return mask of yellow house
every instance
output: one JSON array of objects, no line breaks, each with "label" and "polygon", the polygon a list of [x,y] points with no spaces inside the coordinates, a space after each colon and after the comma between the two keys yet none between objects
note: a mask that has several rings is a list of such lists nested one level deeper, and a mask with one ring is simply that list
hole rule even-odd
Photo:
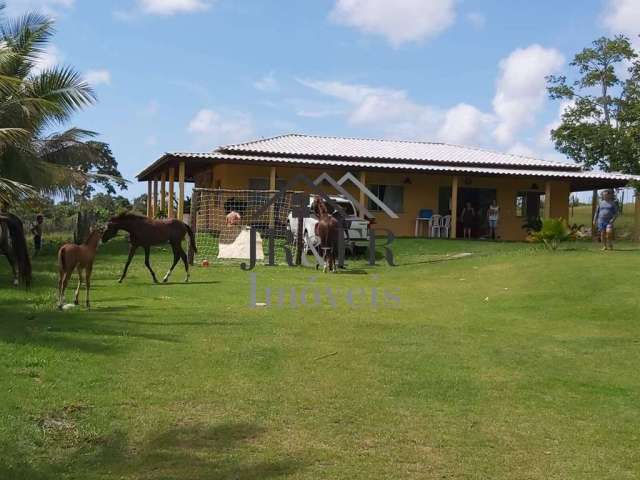
[{"label": "yellow house", "polygon": [[[569,218],[569,196],[572,192],[624,186],[640,178],[627,175],[582,170],[579,165],[544,160],[468,147],[434,143],[330,137],[291,134],[239,144],[223,146],[209,153],[167,153],[137,175],[138,181],[148,181],[147,215],[154,216],[160,208],[171,217],[184,218],[184,184],[191,181],[198,188],[253,190],[276,190],[298,175],[303,174],[312,179],[326,172],[337,180],[349,171],[395,212],[399,218],[394,219],[381,212],[376,212],[376,224],[391,230],[398,236],[411,236],[422,232],[418,218],[427,211],[451,217],[451,239],[459,235],[459,215],[468,201],[478,213],[479,220],[473,234],[483,236],[486,222],[482,221],[488,206],[495,200],[500,208],[499,237],[508,240],[522,240],[526,236],[522,226],[529,218]],[[365,205],[365,196],[353,185],[349,185],[348,190]],[[176,181],[178,185],[177,212],[173,209]]]}]

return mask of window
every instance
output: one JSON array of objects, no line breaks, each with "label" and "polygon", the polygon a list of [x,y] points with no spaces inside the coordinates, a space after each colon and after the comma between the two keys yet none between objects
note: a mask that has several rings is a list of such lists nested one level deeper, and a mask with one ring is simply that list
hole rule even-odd
[{"label": "window", "polygon": [[524,193],[525,192],[518,192],[517,196],[516,197],[516,216],[519,217],[524,217],[526,212],[526,197]]},{"label": "window", "polygon": [[[376,196],[388,207],[394,212],[397,213],[403,212],[403,207],[404,187],[395,185],[369,185],[368,187],[371,192]],[[380,211],[379,206],[374,203],[371,199],[369,199],[367,209],[374,211]]]}]

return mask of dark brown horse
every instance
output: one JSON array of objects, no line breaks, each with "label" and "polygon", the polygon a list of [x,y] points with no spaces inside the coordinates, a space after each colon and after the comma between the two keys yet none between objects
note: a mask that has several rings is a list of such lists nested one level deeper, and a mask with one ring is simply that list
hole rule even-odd
[{"label": "dark brown horse", "polygon": [[173,250],[174,258],[173,263],[162,281],[167,282],[169,277],[179,260],[183,261],[187,275],[185,281],[189,282],[189,266],[187,255],[182,247],[182,241],[188,233],[190,241],[190,256],[197,251],[194,234],[191,228],[182,221],[175,219],[153,219],[131,213],[125,213],[111,218],[108,223],[107,228],[102,237],[104,243],[115,236],[120,229],[128,232],[130,246],[129,255],[119,282],[123,281],[127,273],[128,268],[138,247],[144,248],[145,254],[145,264],[152,276],[154,282],[158,283],[156,276],[150,265],[149,258],[151,246],[169,242]]},{"label": "dark brown horse", "polygon": [[0,252],[7,257],[13,273],[13,282],[16,287],[21,282],[28,288],[30,287],[32,271],[30,259],[22,222],[18,217],[12,214],[0,212]]},{"label": "dark brown horse", "polygon": [[326,272],[328,267],[331,272],[336,272],[336,257],[338,253],[339,243],[339,237],[340,231],[337,219],[330,214],[324,201],[319,197],[313,202],[313,209],[318,218],[318,222],[315,227],[316,231],[316,235],[320,240],[320,247],[322,251],[322,255],[324,262],[323,272]]}]

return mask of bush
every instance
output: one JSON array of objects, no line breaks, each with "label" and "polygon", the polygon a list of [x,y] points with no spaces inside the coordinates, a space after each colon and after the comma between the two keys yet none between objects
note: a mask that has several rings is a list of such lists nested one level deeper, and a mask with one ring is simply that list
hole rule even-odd
[{"label": "bush", "polygon": [[540,228],[536,231],[531,232],[528,237],[528,240],[537,243],[543,243],[545,247],[553,251],[555,251],[561,243],[570,240],[576,240],[579,232],[582,226],[575,225],[569,226],[565,219],[559,218],[561,219],[544,219],[541,223]]}]

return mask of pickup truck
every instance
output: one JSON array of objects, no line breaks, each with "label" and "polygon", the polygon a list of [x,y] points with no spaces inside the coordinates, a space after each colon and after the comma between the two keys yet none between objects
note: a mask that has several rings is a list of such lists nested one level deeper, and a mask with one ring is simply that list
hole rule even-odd
[{"label": "pickup truck", "polygon": [[[356,209],[353,203],[345,197],[339,196],[329,196],[329,198],[340,206],[344,211],[346,215],[345,242],[345,248],[353,252],[359,247],[365,247],[369,239],[369,221],[358,217]],[[312,212],[309,217],[303,218],[303,238],[305,251],[309,253],[309,241],[316,247],[319,245],[320,240],[315,234],[315,227],[318,222],[317,216]],[[295,244],[298,230],[298,218],[294,217],[292,212],[289,212],[288,217],[287,228],[291,233]],[[315,198],[311,196],[309,202],[310,209]],[[328,207],[331,213],[332,207],[329,203]]]}]

